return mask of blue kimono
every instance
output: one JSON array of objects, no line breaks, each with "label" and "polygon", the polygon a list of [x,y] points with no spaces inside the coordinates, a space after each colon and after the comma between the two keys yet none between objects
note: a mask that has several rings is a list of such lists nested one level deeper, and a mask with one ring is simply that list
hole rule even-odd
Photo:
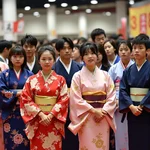
[{"label": "blue kimono", "polygon": [[79,69],[80,71],[83,65],[76,62],[72,60],[72,62],[70,71],[69,75],[68,73],[59,59],[58,60],[54,65],[53,68],[57,74],[61,75],[66,79],[67,87],[70,88],[72,78],[75,72],[79,71]]},{"label": "blue kimono", "polygon": [[[72,76],[73,78],[74,73],[80,70],[81,70],[82,66],[82,65],[72,60],[72,62],[70,71],[69,75],[68,73],[59,59],[58,60],[54,65],[53,68],[57,74],[61,75],[65,78],[67,85],[68,88],[70,88],[71,84]],[[73,134],[68,128],[69,123],[70,124],[69,114],[68,112],[67,122],[66,120],[65,129],[65,139],[63,139],[62,144],[62,150],[78,150],[79,148],[79,146],[78,137]]]},{"label": "blue kimono", "polygon": [[[119,108],[121,113],[127,113],[128,125],[129,146],[129,150],[150,150],[150,141],[149,143],[150,135],[150,91],[148,91],[148,92],[141,101],[141,102],[133,101],[130,96],[130,88],[137,88],[150,89],[150,62],[146,61],[143,65],[139,71],[138,70],[136,64],[134,64],[128,68],[124,71],[122,79],[120,83],[119,100]],[[129,108],[129,106],[132,104],[136,106],[141,105],[143,108],[142,114],[141,114],[138,116],[133,115]]]},{"label": "blue kimono", "polygon": [[[25,127],[25,125],[20,114],[20,107],[18,99],[16,96],[17,92],[17,90],[22,89],[26,81],[29,76],[33,75],[33,73],[25,69],[22,70],[20,74],[20,76],[18,79],[17,77],[14,70],[13,69],[9,69],[4,71],[0,74],[0,105],[2,112],[3,127],[4,135],[4,142],[5,150],[14,150],[12,149],[19,150],[30,150],[30,146],[29,141],[26,136],[24,131]],[[8,91],[13,93],[13,96],[10,98],[6,98],[3,93],[3,91]]]}]

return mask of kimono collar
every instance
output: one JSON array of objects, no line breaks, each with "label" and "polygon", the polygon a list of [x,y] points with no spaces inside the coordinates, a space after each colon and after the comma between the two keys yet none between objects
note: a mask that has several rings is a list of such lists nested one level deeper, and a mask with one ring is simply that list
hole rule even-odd
[{"label": "kimono collar", "polygon": [[27,65],[30,71],[32,71],[35,64],[35,61],[36,59],[34,55],[34,59],[32,63],[28,63],[27,61]]},{"label": "kimono collar", "polygon": [[129,65],[132,60],[128,60],[130,61],[128,63],[125,67],[122,61],[120,59],[121,66],[122,64],[123,69],[126,69]]},{"label": "kimono collar", "polygon": [[42,75],[44,79],[44,81],[48,81],[47,80],[50,76],[52,74],[53,70],[51,70],[51,71],[48,75],[44,75],[42,71],[41,72]]},{"label": "kimono collar", "polygon": [[136,66],[138,71],[140,71],[140,70],[147,60],[145,60],[141,66],[137,66],[137,63]]},{"label": "kimono collar", "polygon": [[61,59],[62,58],[59,59],[62,64],[66,70],[69,75],[71,69],[72,59],[70,59],[70,62],[68,66],[65,65]]},{"label": "kimono collar", "polygon": [[109,63],[111,66],[115,63],[115,62],[118,56],[119,55],[115,55],[115,57],[113,61],[111,62],[110,60]]}]

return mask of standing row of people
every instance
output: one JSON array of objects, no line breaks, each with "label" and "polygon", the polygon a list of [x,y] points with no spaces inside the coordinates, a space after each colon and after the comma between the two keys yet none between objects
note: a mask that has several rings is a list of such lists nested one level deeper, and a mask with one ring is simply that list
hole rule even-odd
[{"label": "standing row of people", "polygon": [[[103,46],[96,46],[96,44],[89,42],[82,44],[80,48],[82,63],[77,63],[71,59],[72,55],[73,45],[72,39],[64,38],[57,40],[55,47],[59,53],[59,57],[56,63],[55,50],[52,46],[44,46],[40,47],[37,53],[37,59],[35,55],[37,42],[36,38],[30,35],[26,35],[21,41],[22,46],[16,46],[10,49],[9,56],[9,64],[10,68],[2,72],[0,78],[0,88],[1,104],[4,134],[5,149],[18,149],[45,150],[49,149],[78,150],[84,150],[111,149],[110,142],[110,134],[112,130],[116,133],[116,149],[140,150],[142,147],[133,143],[138,139],[131,137],[139,131],[145,143],[144,150],[149,150],[149,144],[146,139],[149,134],[148,126],[149,124],[149,109],[148,92],[149,78],[148,71],[143,78],[139,77],[135,78],[133,76],[136,65],[138,70],[137,75],[144,67],[148,68],[149,64],[146,60],[146,51],[149,47],[149,38],[142,34],[136,37],[133,41],[132,46],[127,42],[123,40],[118,43],[118,57],[117,52],[117,47],[114,47],[111,40],[105,40],[106,36],[104,30],[96,30],[90,35],[93,35],[93,41],[102,41]],[[135,56],[135,64],[131,61],[130,56],[132,49]],[[123,113],[128,113],[127,118],[123,119],[119,111]],[[137,97],[136,89],[141,92],[142,98]],[[131,131],[136,121],[139,125],[136,129]],[[140,127],[144,127],[146,132],[142,132]],[[124,129],[124,132],[120,131],[120,127]],[[106,50],[106,59],[103,54]],[[116,130],[115,121],[117,124],[117,133]],[[144,126],[140,123],[145,121]],[[124,75],[122,71],[126,68]],[[121,119],[125,120],[121,124]],[[100,32],[103,35],[96,34]],[[65,137],[62,142],[63,135]],[[119,109],[117,108],[119,102]],[[147,135],[146,138],[142,136]],[[99,57],[99,63],[97,60]],[[112,66],[109,70],[111,64]]]}]

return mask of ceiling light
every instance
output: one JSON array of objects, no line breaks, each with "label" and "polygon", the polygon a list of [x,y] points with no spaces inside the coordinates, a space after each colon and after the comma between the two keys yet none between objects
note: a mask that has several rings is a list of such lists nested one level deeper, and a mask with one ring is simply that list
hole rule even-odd
[{"label": "ceiling light", "polygon": [[40,13],[38,12],[34,12],[33,15],[37,17],[41,16],[40,15]]},{"label": "ceiling light", "polygon": [[61,6],[63,7],[67,7],[69,5],[66,3],[62,3]]},{"label": "ceiling light", "polygon": [[97,4],[99,2],[96,0],[91,0],[91,4]]},{"label": "ceiling light", "polygon": [[50,2],[55,2],[57,0],[47,0]]},{"label": "ceiling light", "polygon": [[86,9],[86,11],[85,9],[86,13],[91,13],[93,11],[90,9]]},{"label": "ceiling light", "polygon": [[26,6],[24,9],[24,10],[28,11],[32,8],[30,6]]},{"label": "ceiling light", "polygon": [[70,10],[66,10],[65,13],[67,15],[68,15],[72,12]]},{"label": "ceiling light", "polygon": [[78,8],[78,6],[72,6],[72,10],[77,10]]},{"label": "ceiling light", "polygon": [[44,4],[44,6],[45,8],[49,8],[51,6],[49,5],[51,4],[48,3]]},{"label": "ceiling light", "polygon": [[135,4],[134,3],[134,0],[130,0],[129,3],[131,5]]},{"label": "ceiling light", "polygon": [[20,18],[21,18],[25,15],[23,13],[19,13],[18,16]]},{"label": "ceiling light", "polygon": [[106,16],[111,16],[111,12],[106,12],[106,14],[105,12]]}]

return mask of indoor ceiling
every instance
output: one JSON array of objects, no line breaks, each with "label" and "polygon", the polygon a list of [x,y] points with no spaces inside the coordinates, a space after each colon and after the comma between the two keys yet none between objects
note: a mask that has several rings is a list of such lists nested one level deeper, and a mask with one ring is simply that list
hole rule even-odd
[{"label": "indoor ceiling", "polygon": [[[68,3],[68,6],[72,6],[77,5],[75,6],[87,5],[89,4],[90,6],[90,1],[92,0],[57,0],[54,2],[48,2],[48,0],[16,0],[17,2],[17,7],[18,9],[23,8],[26,6],[30,6],[32,8],[44,8],[44,4],[47,3],[54,4],[58,7],[61,7],[61,3]],[[97,0],[98,2],[98,4],[105,3],[114,2],[117,0]],[[2,8],[2,1],[4,0],[0,0],[0,8]],[[136,2],[143,1],[141,0],[133,0]],[[128,0],[126,0],[126,1],[128,5]]]}]

